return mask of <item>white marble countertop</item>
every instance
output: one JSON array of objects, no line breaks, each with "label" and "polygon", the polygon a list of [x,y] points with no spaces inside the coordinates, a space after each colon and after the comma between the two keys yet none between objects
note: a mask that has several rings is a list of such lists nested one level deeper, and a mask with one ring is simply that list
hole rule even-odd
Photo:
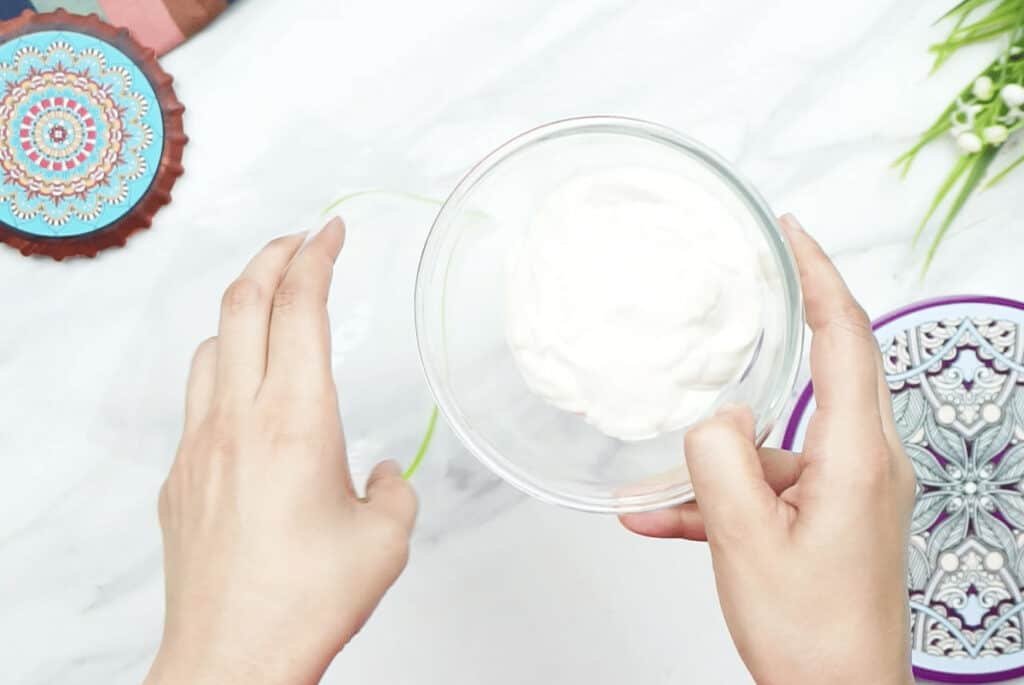
[{"label": "white marble countertop", "polygon": [[[524,0],[514,3],[249,0],[163,60],[187,106],[186,172],[153,230],[133,238],[128,249],[59,265],[0,248],[0,460],[0,679],[5,683],[138,683],[159,641],[162,609],[161,551],[154,501],[177,442],[186,369],[193,347],[214,331],[219,293],[250,255],[270,237],[295,228],[342,193],[377,187],[443,197],[469,165],[510,135],[547,120],[578,114],[618,113],[656,120],[701,138],[735,162],[779,211],[794,210],[830,251],[868,309],[877,315],[916,298],[973,291],[1023,298],[1020,191],[1024,173],[971,203],[923,283],[915,275],[921,256],[909,253],[909,238],[954,155],[943,147],[925,152],[910,179],[902,183],[887,165],[994,53],[994,48],[971,49],[930,79],[927,45],[944,31],[931,25],[952,0],[641,2]],[[325,682],[450,685],[748,683],[718,612],[706,550],[702,545],[651,541],[627,535],[612,519],[574,513],[527,500],[496,480],[461,449],[444,426],[417,480],[424,508],[409,568],[370,624],[331,668]],[[348,205],[349,241],[338,271],[333,302],[338,374],[350,444],[357,467],[385,456],[413,454],[431,406],[418,369],[412,330],[412,270],[435,209],[425,204],[365,196]]]}]

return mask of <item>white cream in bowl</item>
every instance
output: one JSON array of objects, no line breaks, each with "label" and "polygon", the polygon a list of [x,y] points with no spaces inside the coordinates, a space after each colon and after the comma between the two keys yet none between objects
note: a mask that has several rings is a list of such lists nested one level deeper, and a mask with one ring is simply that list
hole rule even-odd
[{"label": "white cream in bowl", "polygon": [[736,198],[716,191],[703,174],[688,175],[655,167],[621,166],[577,174],[554,189],[540,202],[518,245],[510,252],[506,288],[506,333],[517,367],[530,390],[561,409],[581,415],[590,424],[608,436],[629,441],[647,439],[699,421],[724,388],[737,381],[750,364],[763,331],[762,293],[771,280],[743,227],[744,212]]}]

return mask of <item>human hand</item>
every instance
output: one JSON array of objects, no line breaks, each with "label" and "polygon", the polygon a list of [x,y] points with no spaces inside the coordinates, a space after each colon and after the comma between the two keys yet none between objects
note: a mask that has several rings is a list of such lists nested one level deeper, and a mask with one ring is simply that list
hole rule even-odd
[{"label": "human hand", "polygon": [[799,266],[808,324],[812,330],[811,365],[817,409],[810,422],[802,455],[755,447],[753,418],[747,408],[728,408],[686,434],[685,451],[697,501],[666,510],[621,517],[625,527],[643,535],[708,541],[722,610],[736,647],[755,680],[762,685],[853,684],[889,685],[910,683],[908,604],[905,586],[907,538],[914,497],[914,475],[896,430],[879,352],[869,321],[818,244],[788,215],[781,220]]},{"label": "human hand", "polygon": [[380,463],[370,477],[366,500],[357,499],[351,482],[330,362],[330,338],[326,302],[334,263],[344,242],[344,224],[335,218],[304,248],[302,234],[276,239],[254,258],[224,295],[218,336],[201,344],[195,355],[188,384],[185,425],[175,462],[161,492],[159,509],[165,547],[166,619],[162,644],[147,683],[231,684],[317,683],[333,657],[359,629],[405,566],[417,499],[393,462]]}]

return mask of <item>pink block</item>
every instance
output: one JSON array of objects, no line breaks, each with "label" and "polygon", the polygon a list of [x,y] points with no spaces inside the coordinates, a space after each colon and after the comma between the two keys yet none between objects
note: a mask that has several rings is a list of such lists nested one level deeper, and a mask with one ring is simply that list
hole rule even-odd
[{"label": "pink block", "polygon": [[137,40],[144,45],[153,49],[159,54],[163,54],[183,41],[185,37],[171,16],[162,0],[99,0],[100,6],[111,24],[128,27]]}]

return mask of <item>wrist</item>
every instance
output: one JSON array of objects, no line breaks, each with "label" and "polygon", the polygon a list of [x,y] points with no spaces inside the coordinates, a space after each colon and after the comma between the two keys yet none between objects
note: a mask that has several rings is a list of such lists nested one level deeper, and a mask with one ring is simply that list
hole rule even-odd
[{"label": "wrist", "polygon": [[165,641],[158,651],[144,685],[314,685],[319,682],[331,660],[330,658],[311,659],[283,648],[271,650],[261,654],[246,653],[242,650],[223,650],[207,645],[189,645]]}]

